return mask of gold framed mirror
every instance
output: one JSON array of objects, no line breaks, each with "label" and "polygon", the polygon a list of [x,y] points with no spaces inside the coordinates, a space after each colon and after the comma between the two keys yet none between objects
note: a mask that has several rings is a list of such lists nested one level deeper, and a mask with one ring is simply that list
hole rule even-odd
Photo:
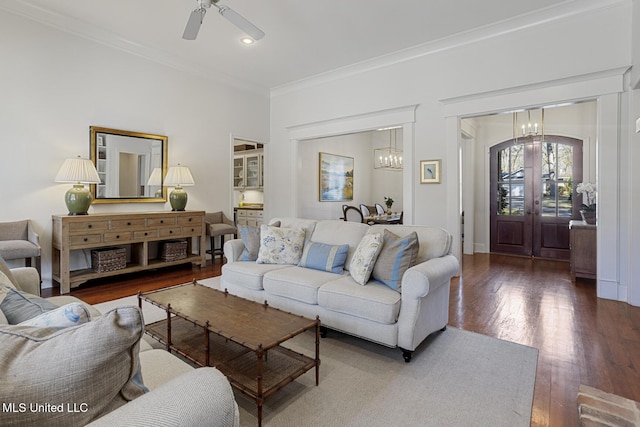
[{"label": "gold framed mirror", "polygon": [[168,140],[167,136],[90,126],[90,155],[101,179],[101,184],[91,184],[91,192],[94,204],[109,203],[167,202],[167,190],[162,184],[167,172],[168,158]]}]

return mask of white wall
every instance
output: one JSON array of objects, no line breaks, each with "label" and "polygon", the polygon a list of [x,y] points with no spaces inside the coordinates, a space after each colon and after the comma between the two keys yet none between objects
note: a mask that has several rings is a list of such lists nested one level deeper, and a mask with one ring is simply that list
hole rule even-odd
[{"label": "white wall", "polygon": [[[188,188],[189,200],[187,208],[210,211],[224,210],[231,215],[230,151],[229,134],[235,133],[263,141],[268,140],[269,103],[266,95],[234,88],[187,74],[67,33],[0,11],[0,56],[2,60],[0,79],[0,145],[2,152],[0,163],[0,180],[5,184],[2,193],[6,205],[0,214],[0,222],[31,218],[41,239],[44,286],[50,286],[51,270],[51,214],[65,214],[64,194],[70,186],[52,182],[64,159],[78,155],[89,158],[89,126],[93,125],[125,130],[167,135],[169,140],[169,165],[184,164],[191,168],[196,185]],[[132,204],[93,205],[89,212],[169,210],[169,204],[136,203]],[[79,255],[74,261],[83,264],[85,259]]]},{"label": "white wall", "polygon": [[[384,204],[384,197],[391,197],[394,201],[392,209],[396,211],[402,211],[402,176],[401,172],[373,168],[373,149],[378,148],[389,147],[389,130],[384,131],[370,131],[299,141],[297,163],[299,167],[297,185],[298,213],[300,217],[315,219],[337,219],[342,217],[342,205],[346,204],[358,207],[361,203],[372,206],[376,203]],[[319,202],[319,152],[351,157],[354,159],[354,190],[353,201],[339,202],[325,201]],[[396,147],[402,150],[402,129],[397,131],[398,141]]]},{"label": "white wall", "polygon": [[[512,26],[507,23],[473,32],[412,51],[404,57],[400,54],[389,58],[389,64],[384,65],[382,60],[364,63],[323,76],[272,90],[270,140],[272,145],[270,177],[274,185],[268,189],[267,196],[272,204],[268,216],[286,216],[296,212],[296,198],[275,189],[284,187],[296,174],[296,153],[290,140],[290,129],[321,122],[335,121],[342,117],[354,117],[411,105],[417,105],[409,147],[405,144],[405,153],[409,153],[412,162],[404,171],[404,195],[412,198],[411,223],[445,227],[458,233],[459,227],[459,125],[456,117],[446,118],[446,105],[463,97],[471,101],[490,95],[496,97],[553,86],[557,88],[552,98],[558,102],[575,99],[571,93],[562,90],[564,86],[581,85],[582,93],[588,92],[589,80],[617,70],[620,76],[631,64],[631,0],[606,2],[587,1],[583,10],[562,8],[556,15],[552,10],[528,17],[531,21]],[[614,133],[610,126],[621,112],[609,98],[598,115],[600,148],[617,156],[604,155],[609,170],[619,171],[629,166],[620,164],[627,153],[618,156],[619,138],[628,132]],[[629,233],[628,225],[616,220],[620,198],[639,197],[631,188],[621,195],[610,176],[604,179],[612,205],[602,216],[613,221],[603,228],[609,234],[613,230],[614,238],[605,237],[606,245],[619,246],[618,235]],[[420,159],[442,159],[442,183],[438,185],[418,185],[417,167]],[[613,257],[614,265],[604,274],[615,273],[622,264]],[[478,112],[491,112],[491,105],[478,107]],[[640,287],[640,269],[636,269],[635,279]],[[528,107],[524,100],[510,107]],[[610,275],[621,287],[620,276]],[[619,256],[628,258],[629,252],[626,248]],[[453,251],[459,251],[459,242],[455,241]]]}]

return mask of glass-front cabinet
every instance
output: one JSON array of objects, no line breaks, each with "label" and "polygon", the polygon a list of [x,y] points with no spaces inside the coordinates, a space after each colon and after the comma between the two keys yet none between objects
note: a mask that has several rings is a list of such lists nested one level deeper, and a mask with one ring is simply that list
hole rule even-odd
[{"label": "glass-front cabinet", "polygon": [[235,156],[233,165],[234,175],[233,179],[234,183],[234,188],[239,189],[258,189],[263,187],[263,154],[261,153],[247,155]]},{"label": "glass-front cabinet", "polygon": [[245,170],[244,165],[244,156],[236,156],[233,160],[233,188],[240,188],[244,187],[245,183],[244,170]]}]

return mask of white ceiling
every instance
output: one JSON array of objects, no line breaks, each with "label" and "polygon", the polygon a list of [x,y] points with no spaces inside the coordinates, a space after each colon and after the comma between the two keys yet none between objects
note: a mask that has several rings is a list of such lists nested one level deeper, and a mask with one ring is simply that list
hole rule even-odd
[{"label": "white ceiling", "polygon": [[212,7],[207,14],[196,41],[188,41],[181,38],[189,14],[197,6],[194,0],[3,0],[0,8],[34,19],[40,22],[163,62],[229,80],[238,80],[256,88],[268,89],[405,49],[504,21],[563,3],[576,3],[562,0],[369,0],[220,0],[263,30],[267,35],[252,46],[244,46],[238,41],[243,34]]}]

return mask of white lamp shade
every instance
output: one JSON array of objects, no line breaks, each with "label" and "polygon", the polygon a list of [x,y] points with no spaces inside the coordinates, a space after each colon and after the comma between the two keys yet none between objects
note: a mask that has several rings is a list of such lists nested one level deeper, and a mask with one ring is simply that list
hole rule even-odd
[{"label": "white lamp shade", "polygon": [[92,161],[88,159],[84,159],[79,156],[75,158],[66,159],[55,177],[55,182],[66,183],[64,182],[79,183],[83,183],[96,184],[101,182],[99,175]]},{"label": "white lamp shade", "polygon": [[192,186],[196,184],[191,173],[188,167],[177,164],[179,165],[170,167],[163,183],[164,186]]},{"label": "white lamp shade", "polygon": [[147,183],[148,186],[160,186],[162,183],[162,172],[161,168],[158,167],[153,169]]}]

